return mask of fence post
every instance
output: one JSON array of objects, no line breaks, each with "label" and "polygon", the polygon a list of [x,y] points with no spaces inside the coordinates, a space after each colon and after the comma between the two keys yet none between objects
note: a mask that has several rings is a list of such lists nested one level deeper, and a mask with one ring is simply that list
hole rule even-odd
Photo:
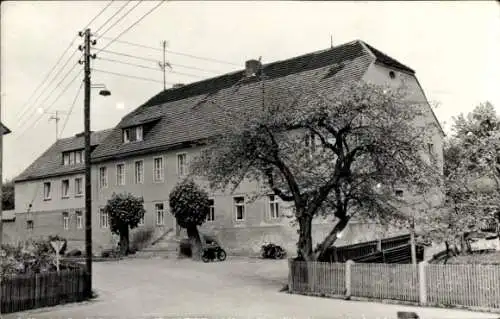
[{"label": "fence post", "polygon": [[377,241],[377,251],[382,251],[382,241],[383,240],[379,239]]},{"label": "fence post", "polygon": [[426,305],[427,301],[427,297],[426,276],[426,268],[427,262],[423,261],[418,264],[419,278],[419,301],[420,305]]},{"label": "fence post", "polygon": [[293,260],[294,259],[290,258],[288,260],[288,270],[289,268],[288,275],[288,292],[291,293],[293,292],[293,275],[292,271],[293,265]]},{"label": "fence post", "polygon": [[351,277],[352,265],[355,263],[351,260],[347,260],[345,264],[345,286],[346,290],[345,293],[345,297],[346,299],[350,299],[351,295],[351,286],[352,280],[351,282]]}]

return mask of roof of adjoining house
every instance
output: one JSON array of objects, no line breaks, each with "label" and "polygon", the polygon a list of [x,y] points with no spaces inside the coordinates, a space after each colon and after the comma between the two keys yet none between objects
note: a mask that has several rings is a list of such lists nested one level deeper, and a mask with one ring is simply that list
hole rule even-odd
[{"label": "roof of adjoining house", "polygon": [[11,131],[2,123],[0,123],[0,134],[6,135],[5,134],[11,133]]},{"label": "roof of adjoining house", "polygon": [[[202,140],[223,132],[224,108],[220,105],[229,105],[232,112],[246,111],[262,107],[262,86],[261,77],[245,78],[245,69],[235,72],[163,91],[123,118],[119,124],[97,148],[92,154],[92,161],[96,162],[144,153],[159,151]],[[313,83],[318,87],[330,90],[334,90],[345,84],[361,80],[369,66],[376,61],[402,71],[413,74],[413,70],[361,41],[357,40],[332,48],[307,54],[289,59],[262,65],[266,91],[281,88],[283,92],[297,90],[305,84]],[[123,144],[121,128],[147,123],[157,121],[143,141]],[[289,97],[284,93],[272,96],[266,95],[266,103],[274,103],[270,99],[284,103]]]},{"label": "roof of adjoining house", "polygon": [[[84,170],[84,165],[83,163],[67,166],[63,165],[63,157],[62,153],[68,151],[84,149],[84,137],[81,133],[74,136],[58,140],[49,148],[25,170],[15,179],[15,182],[37,179],[68,174],[79,173]],[[108,129],[91,133],[91,145],[94,147],[102,143],[102,142],[111,131],[112,130]]]}]

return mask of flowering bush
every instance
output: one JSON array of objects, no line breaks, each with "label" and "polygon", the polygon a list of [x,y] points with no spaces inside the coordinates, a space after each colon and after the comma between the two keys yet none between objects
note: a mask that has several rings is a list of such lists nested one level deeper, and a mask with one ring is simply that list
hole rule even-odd
[{"label": "flowering bush", "polygon": [[[56,269],[56,256],[49,239],[33,240],[15,245],[2,245],[1,249],[4,255],[1,259],[0,275],[4,276],[6,275],[39,273],[57,270]],[[62,262],[60,265],[60,269],[70,268],[72,265]]]}]

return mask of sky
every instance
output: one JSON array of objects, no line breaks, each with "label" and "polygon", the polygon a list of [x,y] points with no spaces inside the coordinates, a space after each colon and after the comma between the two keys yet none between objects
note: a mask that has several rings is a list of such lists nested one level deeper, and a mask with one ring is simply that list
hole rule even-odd
[{"label": "sky", "polygon": [[[114,1],[103,11],[110,1],[1,1],[1,121],[14,132],[4,137],[3,172],[4,179],[14,178],[56,141],[56,121],[50,119],[58,111],[59,137],[68,137],[83,131],[83,90],[79,91],[83,78],[83,66],[77,63],[81,53],[77,48],[84,41],[77,33],[88,25],[95,34],[97,60],[92,60],[92,83],[105,85],[111,92],[109,97],[98,96],[98,89],[92,89],[91,110],[91,130],[99,130],[113,127],[128,113],[163,89],[163,74],[159,65],[163,58],[162,41],[167,41],[166,61],[172,66],[166,73],[167,88],[176,83],[189,83],[241,69],[246,60],[262,58],[263,64],[285,59],[360,39],[416,70],[416,75],[431,103],[437,105],[435,113],[448,134],[453,115],[470,112],[479,102],[490,101],[500,112],[500,5],[495,1],[387,2],[365,1],[350,2],[192,1],[166,1],[137,23],[139,19],[161,2],[157,1]],[[133,25],[114,42],[109,42]],[[135,46],[118,41],[140,44]],[[56,63],[64,52],[61,62]]]}]

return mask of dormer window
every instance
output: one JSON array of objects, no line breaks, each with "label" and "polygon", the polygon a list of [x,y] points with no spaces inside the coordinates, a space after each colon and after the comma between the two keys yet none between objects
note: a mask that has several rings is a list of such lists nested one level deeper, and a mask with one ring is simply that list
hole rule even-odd
[{"label": "dormer window", "polygon": [[70,165],[80,164],[84,162],[84,159],[83,154],[84,150],[76,150],[74,151],[69,151],[63,152],[63,165],[67,166]]},{"label": "dormer window", "polygon": [[123,130],[123,143],[127,143],[131,142],[142,141],[143,139],[143,127],[144,126],[141,125],[137,126],[131,127],[124,129]]}]

